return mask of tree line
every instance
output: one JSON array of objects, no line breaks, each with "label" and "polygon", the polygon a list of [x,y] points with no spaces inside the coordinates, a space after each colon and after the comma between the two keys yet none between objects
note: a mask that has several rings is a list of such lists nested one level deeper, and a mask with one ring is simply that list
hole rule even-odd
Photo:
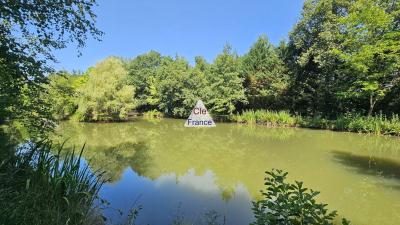
[{"label": "tree line", "polygon": [[[266,36],[260,36],[245,55],[239,55],[227,44],[211,63],[200,56],[196,57],[194,66],[181,56],[171,57],[152,51],[132,59],[108,58],[82,73],[55,72],[46,62],[54,60],[51,49],[61,48],[74,39],[81,47],[88,33],[98,39],[103,33],[94,27],[95,15],[89,9],[75,28],[71,18],[59,17],[63,33],[70,32],[73,36],[66,37],[50,31],[57,28],[46,20],[58,13],[42,7],[36,9],[45,14],[43,18],[35,17],[26,11],[17,18],[12,18],[11,10],[17,10],[17,4],[3,13],[20,26],[21,33],[14,33],[6,24],[2,24],[2,63],[0,69],[2,73],[0,121],[4,123],[17,119],[36,128],[48,127],[52,120],[69,118],[72,114],[81,121],[124,120],[132,110],[157,110],[171,117],[186,117],[198,98],[202,99],[213,114],[229,115],[252,109],[284,110],[296,115],[334,119],[341,115],[349,113],[370,116],[380,112],[389,116],[400,111],[399,61],[400,57],[399,0],[323,0],[313,1],[309,0],[304,3],[301,17],[290,33],[287,41],[282,41],[276,46],[272,45]],[[30,18],[35,18],[38,29],[34,31],[21,21]],[[35,43],[19,42],[19,34],[27,40],[35,40]],[[33,35],[44,38],[29,39]],[[90,8],[93,3],[87,3]]]},{"label": "tree line", "polygon": [[[76,109],[76,118],[81,121],[122,120],[126,119],[129,112],[135,109],[143,111],[158,110],[168,116],[179,118],[186,117],[198,99],[202,99],[209,110],[216,115],[231,115],[249,109],[285,110],[297,115],[333,119],[348,113],[364,116],[371,116],[377,113],[389,115],[400,112],[400,30],[400,2],[391,0],[334,0],[305,1],[301,17],[289,35],[288,41],[283,41],[276,46],[272,45],[265,35],[260,36],[245,55],[238,55],[228,43],[212,62],[208,62],[201,56],[195,57],[195,64],[191,65],[185,58],[164,56],[154,50],[131,59],[110,57],[90,68],[83,74],[69,74],[64,71],[61,79],[59,74],[50,76],[51,84],[50,91],[59,93],[48,98],[55,103],[53,113],[59,118],[69,117]],[[66,96],[70,104],[65,104],[58,98],[63,89],[67,90]],[[72,80],[81,80],[80,85],[76,85]]]}]

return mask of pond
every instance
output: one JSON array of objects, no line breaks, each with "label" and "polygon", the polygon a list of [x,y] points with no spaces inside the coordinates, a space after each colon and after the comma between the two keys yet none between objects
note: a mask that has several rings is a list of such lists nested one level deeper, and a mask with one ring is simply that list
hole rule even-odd
[{"label": "pond", "polygon": [[251,201],[260,198],[260,190],[264,188],[264,171],[276,168],[289,172],[289,179],[303,181],[305,186],[321,192],[319,200],[328,204],[328,208],[338,210],[339,215],[351,220],[352,224],[378,224],[382,225],[399,224],[400,218],[400,138],[327,131],[291,128],[269,128],[261,126],[251,126],[223,123],[218,123],[215,128],[184,128],[184,120],[165,119],[152,121],[139,119],[126,123],[84,123],[62,122],[58,128],[59,138],[68,140],[66,144],[67,148],[73,146],[80,148],[86,142],[86,149],[83,156],[92,169],[103,169],[111,180],[101,189],[101,195],[111,203],[104,213],[114,224],[123,221],[124,217],[119,216],[118,208],[126,214],[129,209],[136,206],[142,207],[137,220],[138,224],[170,224],[174,221],[183,220],[193,223],[201,223],[207,216],[215,212],[229,225],[249,224],[253,219],[251,208]]}]

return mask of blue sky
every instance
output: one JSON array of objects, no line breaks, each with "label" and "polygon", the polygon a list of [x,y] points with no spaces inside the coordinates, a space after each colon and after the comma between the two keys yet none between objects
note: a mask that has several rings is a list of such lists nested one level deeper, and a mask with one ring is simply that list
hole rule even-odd
[{"label": "blue sky", "polygon": [[260,35],[266,34],[271,42],[276,44],[283,39],[287,39],[288,34],[300,17],[303,0],[216,0],[135,0],[126,0],[114,1],[98,0],[99,6],[94,9],[97,15],[97,27],[105,33],[100,42],[91,39],[87,41],[86,47],[82,49],[82,56],[78,57],[76,46],[72,45],[65,49],[56,51],[55,54],[59,62],[55,65],[56,69],[77,70],[83,71],[97,62],[111,55],[130,58],[154,49],[164,55],[174,56],[177,54],[186,58],[192,63],[195,56],[202,55],[210,62],[219,54],[226,43],[230,43],[239,54],[244,54]]}]

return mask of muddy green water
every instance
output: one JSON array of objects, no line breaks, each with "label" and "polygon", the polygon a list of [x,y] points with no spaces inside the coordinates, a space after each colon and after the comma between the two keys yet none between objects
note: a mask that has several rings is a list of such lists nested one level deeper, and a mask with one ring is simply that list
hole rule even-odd
[{"label": "muddy green water", "polygon": [[165,119],[160,121],[148,121],[139,119],[129,123],[114,123],[92,124],[64,122],[57,128],[62,140],[68,138],[67,146],[81,146],[86,143],[84,157],[93,169],[104,169],[112,180],[101,189],[101,195],[112,204],[104,212],[115,223],[123,220],[116,209],[121,209],[124,213],[134,204],[142,206],[137,222],[141,224],[169,224],[175,219],[184,218],[185,221],[198,223],[205,222],[202,215],[213,210],[224,216],[227,224],[247,224],[253,220],[250,201],[259,198],[259,190],[263,189],[264,171],[273,168],[283,169],[289,172],[289,180],[302,180],[307,187],[321,191],[319,199],[329,204],[328,208],[338,210],[339,215],[351,220],[352,224],[389,225],[400,224],[400,138],[304,129],[255,127],[218,123],[216,128],[184,128],[184,120]]}]

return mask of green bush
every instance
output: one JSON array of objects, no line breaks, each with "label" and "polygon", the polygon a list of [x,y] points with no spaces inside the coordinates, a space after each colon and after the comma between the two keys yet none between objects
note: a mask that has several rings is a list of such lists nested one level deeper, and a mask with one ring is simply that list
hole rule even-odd
[{"label": "green bush", "polygon": [[[286,182],[286,177],[288,173],[278,170],[273,169],[272,171],[266,172],[267,176],[265,179],[266,191],[262,191],[263,199],[258,201],[253,202],[253,207],[252,209],[255,216],[255,221],[251,224],[256,225],[268,225],[285,224],[289,225],[312,224],[325,224],[323,225],[333,224],[333,220],[337,215],[337,211],[328,211],[327,204],[316,202],[316,197],[318,196],[319,192],[303,187],[303,183],[298,181],[293,184]],[[350,224],[347,220],[343,219],[343,224]]]}]

